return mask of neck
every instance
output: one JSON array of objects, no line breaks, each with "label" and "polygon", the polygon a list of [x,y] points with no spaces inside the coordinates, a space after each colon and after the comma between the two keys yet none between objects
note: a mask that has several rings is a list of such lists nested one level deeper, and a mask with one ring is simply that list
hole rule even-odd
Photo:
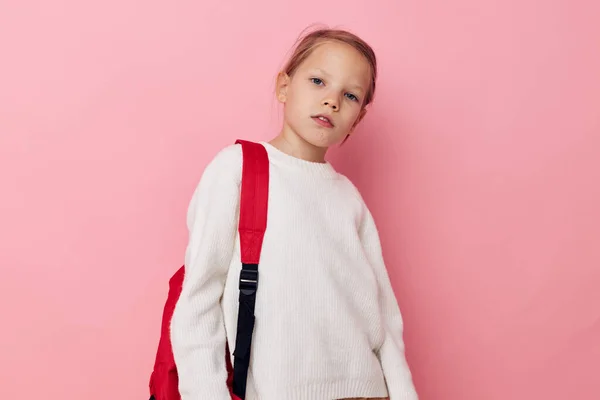
[{"label": "neck", "polygon": [[325,156],[328,148],[324,148],[313,145],[302,138],[299,135],[284,127],[278,136],[274,137],[269,143],[270,144],[279,150],[291,156],[307,161],[314,162],[325,163]]}]

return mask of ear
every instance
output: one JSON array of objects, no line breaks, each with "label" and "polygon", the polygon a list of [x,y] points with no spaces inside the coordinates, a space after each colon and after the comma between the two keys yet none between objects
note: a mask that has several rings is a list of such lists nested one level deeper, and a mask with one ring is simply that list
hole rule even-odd
[{"label": "ear", "polygon": [[276,92],[277,100],[281,103],[285,103],[287,99],[287,93],[291,79],[286,73],[282,71],[278,75],[276,85]]},{"label": "ear", "polygon": [[350,130],[349,134],[352,134],[354,131],[357,125],[359,124],[366,114],[368,110],[366,109],[368,108],[363,107],[360,112],[358,117]]}]

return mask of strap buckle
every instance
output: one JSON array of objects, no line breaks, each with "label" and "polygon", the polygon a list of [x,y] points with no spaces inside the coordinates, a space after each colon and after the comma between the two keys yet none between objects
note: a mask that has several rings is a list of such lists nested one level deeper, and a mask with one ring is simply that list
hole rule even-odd
[{"label": "strap buckle", "polygon": [[[258,281],[258,270],[248,269],[243,268],[240,273],[239,288],[242,293],[246,295],[250,295],[255,293],[257,289]],[[246,267],[246,265],[243,266]]]}]

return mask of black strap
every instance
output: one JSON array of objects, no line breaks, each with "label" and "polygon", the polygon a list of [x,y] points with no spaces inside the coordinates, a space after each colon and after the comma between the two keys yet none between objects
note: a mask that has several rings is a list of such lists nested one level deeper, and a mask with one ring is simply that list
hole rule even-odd
[{"label": "black strap", "polygon": [[242,264],[242,269],[240,274],[239,287],[240,291],[239,296],[239,306],[236,343],[234,354],[233,393],[241,399],[245,399],[248,372],[250,360],[252,337],[255,320],[254,312],[255,308],[256,294],[258,283],[258,264]]}]

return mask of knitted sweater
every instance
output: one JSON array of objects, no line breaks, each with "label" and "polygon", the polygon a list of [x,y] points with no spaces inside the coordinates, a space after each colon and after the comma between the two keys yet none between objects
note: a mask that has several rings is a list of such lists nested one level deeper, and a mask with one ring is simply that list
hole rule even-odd
[{"label": "knitted sweater", "polygon": [[[356,188],[347,178],[335,171],[331,164],[305,161],[283,153],[268,143],[262,142],[269,155],[270,171],[268,220],[259,267],[260,279],[256,300],[254,331],[246,400],[326,400],[357,397],[384,397],[389,395],[391,400],[413,400],[417,397],[404,353],[402,317],[384,264],[378,233],[372,216]],[[182,290],[171,321],[171,337],[182,400],[231,400],[226,384],[225,342],[234,350],[237,321],[239,272],[241,268],[239,236],[237,232],[242,164],[241,145],[232,145],[220,151],[207,166],[193,195],[188,212],[189,241],[185,257],[186,272]]]}]

